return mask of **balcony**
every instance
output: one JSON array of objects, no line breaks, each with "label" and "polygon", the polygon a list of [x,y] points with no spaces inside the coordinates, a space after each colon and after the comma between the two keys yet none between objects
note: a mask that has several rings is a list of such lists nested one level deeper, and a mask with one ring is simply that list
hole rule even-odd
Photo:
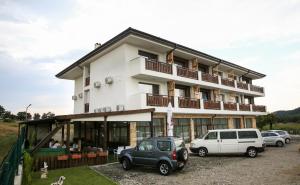
[{"label": "balcony", "polygon": [[200,109],[200,101],[199,99],[195,99],[182,97],[178,97],[178,104],[179,108],[189,108]]},{"label": "balcony", "polygon": [[266,107],[261,105],[252,105],[252,110],[255,112],[266,112]]},{"label": "balcony", "polygon": [[147,98],[146,102],[147,100],[147,106],[154,106],[163,107],[167,107],[170,101],[171,102],[173,106],[174,104],[174,99],[175,98],[164,95],[157,95],[147,94],[146,97],[147,95],[146,100]]},{"label": "balcony", "polygon": [[221,109],[220,102],[208,101],[204,101],[204,109],[209,109],[220,110]]},{"label": "balcony", "polygon": [[218,84],[219,83],[218,80],[218,76],[216,76],[206,73],[202,73],[202,80],[208,82],[214,83]]},{"label": "balcony", "polygon": [[85,103],[84,106],[84,113],[88,113],[89,111],[89,103]]},{"label": "balcony", "polygon": [[225,110],[229,110],[236,111],[237,109],[237,104],[235,103],[223,103],[224,109]]},{"label": "balcony", "polygon": [[190,69],[177,66],[177,76],[179,76],[193,79],[198,80],[198,71],[192,70]]},{"label": "balcony", "polygon": [[221,84],[227,86],[231,87],[235,87],[235,85],[234,81],[226,78],[222,78],[221,80]]},{"label": "balcony", "polygon": [[242,111],[250,111],[251,110],[250,105],[251,104],[239,104],[239,110]]},{"label": "balcony", "polygon": [[146,59],[145,60],[145,68],[148,70],[157,71],[155,72],[160,72],[168,74],[172,74],[172,65],[170,64],[165,63],[152,60]]},{"label": "balcony", "polygon": [[237,88],[241,89],[248,90],[248,84],[241,82],[237,82]]},{"label": "balcony", "polygon": [[86,77],[85,80],[85,86],[89,86],[90,84],[90,77]]},{"label": "balcony", "polygon": [[250,84],[250,90],[253,91],[261,93],[264,93],[264,88],[262,87],[257,86]]}]

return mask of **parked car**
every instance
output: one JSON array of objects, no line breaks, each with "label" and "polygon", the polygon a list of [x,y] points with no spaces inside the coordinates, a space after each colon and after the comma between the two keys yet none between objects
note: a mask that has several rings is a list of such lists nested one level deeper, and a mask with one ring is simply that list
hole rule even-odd
[{"label": "parked car", "polygon": [[287,131],[281,130],[269,130],[267,131],[274,132],[275,132],[279,134],[281,138],[282,137],[287,145],[288,144],[289,144],[291,140],[291,137]]},{"label": "parked car", "polygon": [[283,147],[285,142],[284,138],[283,138],[276,132],[266,131],[261,133],[264,141],[266,145],[273,146]]},{"label": "parked car", "polygon": [[136,165],[149,166],[157,168],[162,175],[166,175],[170,174],[173,170],[182,170],[186,164],[188,157],[188,152],[183,139],[174,137],[157,137],[153,138],[142,140],[138,146],[132,149],[126,149],[122,151],[118,157],[120,163],[121,163],[124,170],[128,170],[132,168],[132,167]]},{"label": "parked car", "polygon": [[217,130],[209,130],[207,134],[202,138],[197,139],[191,142],[191,146],[190,148],[191,152],[196,153],[201,157],[205,157],[208,154],[218,154],[243,153],[248,155],[248,156],[253,158],[256,157],[258,152],[263,152],[265,147],[260,131],[257,129],[221,129]]}]

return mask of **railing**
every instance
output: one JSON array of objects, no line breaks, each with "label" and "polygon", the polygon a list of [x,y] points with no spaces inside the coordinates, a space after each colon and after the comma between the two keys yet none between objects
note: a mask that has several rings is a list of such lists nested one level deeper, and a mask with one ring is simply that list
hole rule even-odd
[{"label": "railing", "polygon": [[242,111],[250,111],[250,105],[248,104],[239,104],[239,110]]},{"label": "railing", "polygon": [[90,84],[90,77],[86,77],[85,80],[85,86],[91,85]]},{"label": "railing", "polygon": [[191,108],[200,109],[200,101],[199,99],[195,99],[182,97],[178,97],[178,100],[179,108]]},{"label": "railing", "polygon": [[255,112],[266,112],[266,107],[261,105],[252,105],[252,110]]},{"label": "railing", "polygon": [[89,112],[89,103],[85,103],[84,106],[84,112],[87,113]]},{"label": "railing", "polygon": [[235,86],[234,81],[230,80],[226,78],[222,78],[221,80],[221,84],[227,86],[234,87]]},{"label": "railing", "polygon": [[237,104],[235,103],[223,103],[224,107],[224,110],[231,110],[236,111],[237,109]]},{"label": "railing", "polygon": [[174,105],[174,99],[175,98],[164,95],[156,95],[148,94],[147,92],[147,106],[152,106],[167,107],[170,101],[172,105],[173,107]]},{"label": "railing", "polygon": [[22,155],[22,150],[25,139],[25,128],[24,126],[21,130],[21,131],[16,143],[12,146],[9,152],[2,162],[1,166],[0,167],[0,184],[3,185],[12,185],[14,184],[14,180],[18,167],[18,166],[20,163]]},{"label": "railing", "polygon": [[261,87],[250,84],[250,90],[253,91],[257,92],[264,93],[264,89]]},{"label": "railing", "polygon": [[198,71],[190,69],[177,66],[177,76],[180,76],[184,77],[198,80]]},{"label": "railing", "polygon": [[211,109],[220,110],[221,109],[220,104],[220,102],[208,101],[204,101],[204,109]]},{"label": "railing", "polygon": [[237,86],[239,89],[243,89],[248,90],[248,84],[241,82],[237,82]]},{"label": "railing", "polygon": [[145,67],[148,71],[149,70],[165,73],[168,74],[172,74],[172,65],[167,63],[164,63],[160,62],[147,59],[145,59]]},{"label": "railing", "polygon": [[218,76],[214,76],[210,74],[206,73],[202,73],[202,80],[205,81],[218,84]]}]

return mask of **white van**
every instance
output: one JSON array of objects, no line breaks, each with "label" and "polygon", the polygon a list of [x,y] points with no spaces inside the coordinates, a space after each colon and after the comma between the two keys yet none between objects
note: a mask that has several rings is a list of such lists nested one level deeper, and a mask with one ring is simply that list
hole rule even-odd
[{"label": "white van", "polygon": [[203,136],[203,138],[196,139],[191,142],[191,146],[190,148],[191,152],[196,153],[200,156],[203,157],[209,154],[226,154],[230,153],[232,154],[239,153],[243,153],[248,155],[248,156],[253,158],[256,157],[258,152],[264,151],[265,143],[264,145],[263,139],[259,130],[257,129],[220,129],[216,130],[209,130],[207,134]]}]

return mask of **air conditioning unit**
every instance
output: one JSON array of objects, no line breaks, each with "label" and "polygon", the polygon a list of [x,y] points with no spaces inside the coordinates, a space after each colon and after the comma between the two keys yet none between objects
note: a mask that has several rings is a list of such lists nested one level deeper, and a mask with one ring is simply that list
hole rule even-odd
[{"label": "air conditioning unit", "polygon": [[77,100],[77,96],[75,94],[73,97],[72,95],[72,100]]},{"label": "air conditioning unit", "polygon": [[125,110],[125,106],[123,105],[117,105],[116,108],[117,111],[124,111]]},{"label": "air conditioning unit", "polygon": [[101,86],[101,82],[97,81],[98,82],[94,82],[94,87],[96,88],[100,88]]},{"label": "air conditioning unit", "polygon": [[103,108],[100,108],[100,112],[106,112],[106,111],[105,107],[101,107]]},{"label": "air conditioning unit", "polygon": [[105,112],[111,112],[111,107],[104,107]]},{"label": "air conditioning unit", "polygon": [[83,96],[83,93],[79,93],[78,96],[80,98],[84,97]]},{"label": "air conditioning unit", "polygon": [[94,109],[94,113],[97,113],[97,110],[99,109]]},{"label": "air conditioning unit", "polygon": [[98,108],[93,110],[95,111],[93,112],[97,113],[101,112],[101,108]]},{"label": "air conditioning unit", "polygon": [[112,84],[113,82],[113,78],[111,77],[106,77],[105,79],[105,83],[108,84]]}]

